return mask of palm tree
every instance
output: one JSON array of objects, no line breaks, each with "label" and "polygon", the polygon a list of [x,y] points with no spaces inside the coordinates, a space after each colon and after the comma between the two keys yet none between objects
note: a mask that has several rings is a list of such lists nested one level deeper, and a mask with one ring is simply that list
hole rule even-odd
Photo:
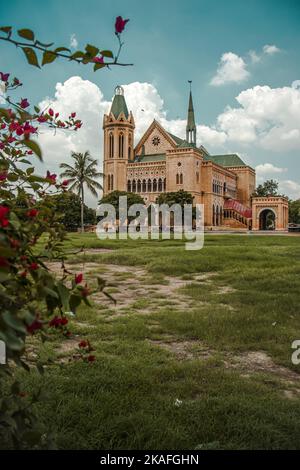
[{"label": "palm tree", "polygon": [[96,189],[101,190],[103,189],[102,185],[95,179],[98,178],[103,177],[103,173],[97,171],[97,160],[93,159],[88,150],[84,153],[71,152],[71,156],[74,160],[74,166],[64,163],[60,164],[60,168],[66,170],[61,175],[62,177],[67,178],[71,184],[69,188],[70,190],[74,190],[81,198],[81,231],[84,232],[84,186],[86,185],[93,195],[97,197],[97,193]]}]

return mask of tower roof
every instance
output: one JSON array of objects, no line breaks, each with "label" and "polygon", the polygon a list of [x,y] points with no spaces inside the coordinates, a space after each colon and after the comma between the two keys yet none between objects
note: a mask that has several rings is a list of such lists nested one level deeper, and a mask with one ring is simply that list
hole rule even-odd
[{"label": "tower roof", "polygon": [[111,109],[110,111],[114,116],[117,119],[122,112],[123,112],[127,120],[129,114],[126,102],[124,96],[124,91],[122,87],[118,85],[115,89],[115,94],[112,103]]},{"label": "tower roof", "polygon": [[188,113],[187,126],[187,130],[194,130],[196,126],[195,125],[195,120],[193,103],[192,94],[191,90],[190,89],[189,100]]}]

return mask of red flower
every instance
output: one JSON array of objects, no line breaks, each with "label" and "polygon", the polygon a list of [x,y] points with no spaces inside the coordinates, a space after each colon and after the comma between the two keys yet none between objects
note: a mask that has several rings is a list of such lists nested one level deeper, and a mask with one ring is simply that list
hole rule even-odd
[{"label": "red flower", "polygon": [[20,241],[15,239],[10,239],[10,246],[13,248],[19,248],[20,246]]},{"label": "red flower", "polygon": [[27,277],[27,271],[25,271],[27,270],[23,271],[20,273],[20,277],[25,278]]},{"label": "red flower", "polygon": [[83,278],[83,274],[81,273],[77,275],[75,275],[75,284],[80,284],[82,282]]},{"label": "red flower", "polygon": [[1,256],[0,259],[0,267],[5,267],[9,266],[9,264],[8,260],[4,257]]},{"label": "red flower", "polygon": [[45,115],[41,114],[38,118],[38,120],[37,118],[38,122],[43,123],[47,121],[47,117]]},{"label": "red flower", "polygon": [[2,227],[6,227],[9,223],[9,220],[7,219],[8,213],[9,215],[10,209],[6,206],[0,206],[0,224]]},{"label": "red flower", "polygon": [[118,34],[122,33],[124,29],[126,24],[129,20],[129,19],[124,20],[121,16],[119,16],[116,18],[115,25],[115,33]]},{"label": "red flower", "polygon": [[60,326],[63,326],[68,324],[68,319],[64,317],[61,318],[56,316],[49,322],[49,326],[51,327],[55,327],[56,328]]},{"label": "red flower", "polygon": [[75,118],[76,116],[76,112],[72,112],[71,114],[71,118]]},{"label": "red flower", "polygon": [[88,296],[90,293],[90,291],[88,287],[87,286],[86,284],[85,286],[81,291],[82,298],[83,296],[84,298]]},{"label": "red flower", "polygon": [[38,212],[38,210],[36,209],[31,209],[27,211],[26,215],[29,217],[33,218],[37,216]]},{"label": "red flower", "polygon": [[95,355],[89,355],[87,358],[88,361],[90,362],[94,362],[96,359]]},{"label": "red flower", "polygon": [[104,58],[102,57],[95,57],[91,60],[95,63],[104,63]]},{"label": "red flower", "polygon": [[34,334],[34,332],[42,328],[43,327],[43,323],[40,321],[38,317],[36,317],[36,318],[31,324],[26,327],[29,334]]},{"label": "red flower", "polygon": [[54,112],[52,108],[49,108],[48,112],[51,117],[53,117],[54,113]]},{"label": "red flower", "polygon": [[57,175],[55,174],[51,174],[48,169],[46,176],[46,180],[47,179],[51,180],[51,184],[55,184],[56,182]]},{"label": "red flower", "polygon": [[84,340],[82,340],[81,342],[80,340],[79,347],[79,348],[83,348],[81,349],[88,347],[89,345],[88,341]]},{"label": "red flower", "polygon": [[1,81],[6,82],[7,82],[10,74],[8,73],[4,74],[6,73],[0,72],[0,77]]},{"label": "red flower", "polygon": [[39,267],[39,265],[35,262],[34,262],[29,265],[29,269],[33,271],[38,269]]},{"label": "red flower", "polygon": [[63,180],[62,182],[62,186],[67,186],[69,184],[69,180]]},{"label": "red flower", "polygon": [[24,109],[30,106],[30,105],[27,99],[25,98],[26,99],[22,99],[20,103],[19,103],[21,108]]},{"label": "red flower", "polygon": [[4,171],[0,172],[0,181],[5,181],[7,177],[7,171]]},{"label": "red flower", "polygon": [[68,324],[68,319],[66,317],[62,317],[64,318],[61,318],[61,320],[60,324],[63,325],[63,326]]}]

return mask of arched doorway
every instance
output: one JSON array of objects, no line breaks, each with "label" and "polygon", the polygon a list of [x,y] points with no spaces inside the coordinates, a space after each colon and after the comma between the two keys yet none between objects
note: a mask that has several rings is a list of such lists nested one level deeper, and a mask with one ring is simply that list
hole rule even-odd
[{"label": "arched doorway", "polygon": [[271,209],[265,209],[260,212],[259,217],[259,230],[275,230],[276,228],[276,217],[275,212]]}]

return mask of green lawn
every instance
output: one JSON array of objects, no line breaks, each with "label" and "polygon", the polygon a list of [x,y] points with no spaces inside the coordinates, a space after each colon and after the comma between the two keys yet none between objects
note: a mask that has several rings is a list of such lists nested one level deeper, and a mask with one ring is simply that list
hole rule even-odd
[{"label": "green lawn", "polygon": [[[97,294],[92,308],[81,307],[71,326],[73,338],[63,341],[58,334],[37,351],[41,358],[57,359],[60,365],[49,366],[43,377],[34,372],[21,374],[25,390],[30,392],[42,385],[45,392],[43,406],[37,405],[37,411],[46,428],[56,434],[59,449],[184,449],[207,448],[225,449],[282,448],[300,448],[300,373],[300,367],[291,365],[292,341],[300,338],[300,238],[280,236],[208,235],[201,251],[185,251],[182,241],[98,241],[94,234],[71,235],[66,245],[70,252],[84,245],[88,252],[70,255],[71,268],[77,272],[83,271],[91,283],[96,274],[108,279],[110,293],[117,299],[117,307]],[[95,348],[96,362],[89,364],[69,360],[78,340],[89,338]],[[110,251],[91,251],[96,248],[106,248]]]}]

